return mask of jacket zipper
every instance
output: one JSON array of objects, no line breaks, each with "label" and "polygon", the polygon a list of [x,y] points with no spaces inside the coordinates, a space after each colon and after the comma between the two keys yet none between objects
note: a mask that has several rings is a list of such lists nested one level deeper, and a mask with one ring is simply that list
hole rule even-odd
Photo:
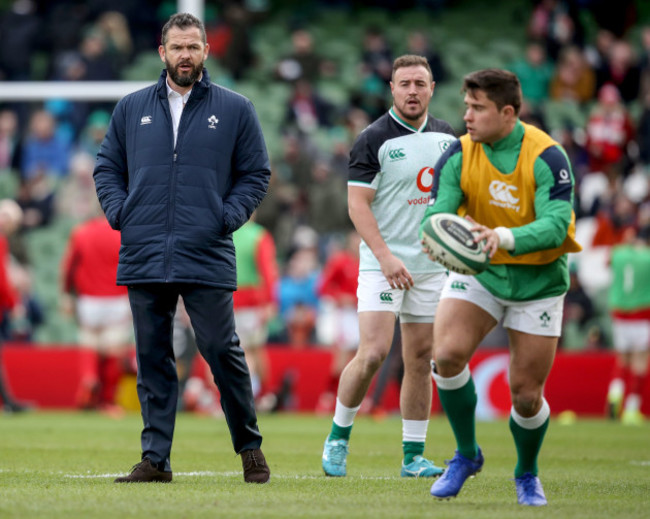
[{"label": "jacket zipper", "polygon": [[[173,145],[173,152],[172,169],[170,181],[170,190],[169,194],[170,198],[169,204],[167,228],[166,248],[165,261],[165,282],[168,283],[171,276],[172,250],[173,248],[173,226],[175,211],[175,200],[177,169],[177,162],[178,154],[177,150],[178,143],[181,137],[181,129],[187,107],[192,96],[190,94],[190,98],[185,105],[180,117],[176,141]],[[172,129],[172,143],[173,141],[173,127]],[[171,122],[171,113],[169,113],[170,119]]]},{"label": "jacket zipper", "polygon": [[170,180],[169,203],[167,227],[165,262],[165,282],[168,283],[171,276],[171,265],[173,236],[173,225],[175,210],[175,197],[176,185],[177,163],[177,153],[175,149],[173,155],[171,176]]}]

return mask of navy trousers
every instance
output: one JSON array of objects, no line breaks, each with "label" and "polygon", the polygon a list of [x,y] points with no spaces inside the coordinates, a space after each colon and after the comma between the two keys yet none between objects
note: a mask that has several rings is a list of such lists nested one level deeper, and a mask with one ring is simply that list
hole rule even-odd
[{"label": "navy trousers", "polygon": [[232,291],[204,285],[194,284],[167,284],[145,284],[129,285],[128,290],[134,325],[138,368],[137,387],[144,427],[141,435],[142,457],[147,457],[165,471],[171,471],[170,457],[176,414],[178,394],[178,381],[172,344],[173,320],[179,296],[183,299],[194,330],[198,349],[207,362],[221,395],[221,403],[230,432],[235,453],[261,447],[262,437],[258,428],[249,371],[235,330]]}]

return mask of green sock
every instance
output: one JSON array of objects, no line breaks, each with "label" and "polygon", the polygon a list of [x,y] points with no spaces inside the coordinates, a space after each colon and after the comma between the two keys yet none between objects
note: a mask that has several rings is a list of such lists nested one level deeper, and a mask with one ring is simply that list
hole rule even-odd
[{"label": "green sock", "polygon": [[516,478],[523,476],[526,473],[530,473],[536,476],[538,472],[538,468],[537,461],[544,437],[549,424],[549,418],[539,428],[533,429],[526,429],[517,424],[511,416],[509,422],[510,429],[513,436],[517,452],[518,459],[514,474]]},{"label": "green sock", "polygon": [[404,464],[406,465],[412,462],[415,456],[423,455],[425,446],[425,443],[423,442],[403,441]]},{"label": "green sock", "polygon": [[445,390],[438,387],[438,392],[441,403],[450,423],[456,440],[459,453],[468,458],[473,459],[478,455],[478,445],[476,441],[475,426],[475,413],[477,402],[477,396],[473,380],[470,376],[468,383],[461,388],[449,390]]},{"label": "green sock", "polygon": [[332,428],[330,434],[328,438],[330,440],[334,440],[343,439],[348,441],[351,435],[352,425],[345,427],[341,427],[337,425],[333,421]]}]

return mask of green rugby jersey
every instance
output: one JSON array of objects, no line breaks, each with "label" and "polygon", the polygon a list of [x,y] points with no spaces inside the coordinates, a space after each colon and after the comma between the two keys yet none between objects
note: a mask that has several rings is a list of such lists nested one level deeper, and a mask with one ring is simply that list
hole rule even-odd
[{"label": "green rugby jersey", "polygon": [[650,247],[629,245],[614,246],[611,253],[612,284],[610,288],[608,301],[611,309],[626,312],[650,309]]},{"label": "green rugby jersey", "polygon": [[[429,201],[435,162],[456,138],[450,124],[429,115],[420,128],[415,128],[403,120],[392,109],[370,125],[357,137],[350,154],[348,185],[365,187],[376,191],[371,207],[382,237],[393,254],[403,261],[410,273],[428,273],[445,271],[441,265],[431,262],[423,252],[418,233],[419,224]],[[362,241],[360,248],[360,270],[381,270],[379,263],[366,243]]]},{"label": "green rugby jersey", "polygon": [[[560,146],[552,146],[537,157],[534,164],[535,192],[534,206],[536,219],[532,223],[511,229],[515,239],[515,248],[510,254],[515,255],[556,247],[565,238],[571,219],[574,196],[574,179],[570,164],[565,152]],[[566,254],[552,262],[542,265],[492,265],[475,277],[491,294],[503,299],[518,301],[536,300],[564,294],[569,288],[569,277]],[[436,213],[456,213],[465,196],[460,186],[463,155],[460,141],[456,141],[435,164],[436,171],[430,204],[425,213],[425,218]],[[503,174],[512,173],[516,167],[524,135],[524,127],[518,122],[510,134],[492,146],[483,143],[482,147],[490,163]],[[571,173],[570,193],[566,188],[566,181],[560,173],[563,169]],[[490,196],[490,193],[477,193],[473,196]]]}]

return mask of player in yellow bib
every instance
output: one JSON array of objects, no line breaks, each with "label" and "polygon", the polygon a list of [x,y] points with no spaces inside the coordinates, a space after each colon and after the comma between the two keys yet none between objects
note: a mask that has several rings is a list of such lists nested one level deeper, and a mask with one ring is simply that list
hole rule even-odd
[{"label": "player in yellow bib", "polygon": [[509,378],[512,402],[510,426],[517,452],[517,463],[514,473],[518,502],[523,505],[538,506],[548,504],[537,474],[537,459],[549,421],[550,409],[543,395],[544,384],[552,365],[561,329],[563,301],[569,282],[566,253],[581,250],[574,238],[575,218],[573,211],[574,179],[565,151],[544,132],[519,120],[521,90],[518,78],[512,73],[497,69],[484,69],[465,76],[463,85],[467,134],[454,143],[437,162],[431,200],[424,219],[436,213],[456,213],[471,218],[480,234],[476,240],[486,239],[491,262],[487,270],[474,277],[451,273],[441,296],[434,331],[434,376],[442,405],[448,417],[457,442],[457,450],[445,473],[430,489],[435,498],[455,497],[468,477],[481,470],[484,458],[476,440],[475,427],[476,391],[467,363],[481,341],[501,319],[508,332],[510,355]]}]

